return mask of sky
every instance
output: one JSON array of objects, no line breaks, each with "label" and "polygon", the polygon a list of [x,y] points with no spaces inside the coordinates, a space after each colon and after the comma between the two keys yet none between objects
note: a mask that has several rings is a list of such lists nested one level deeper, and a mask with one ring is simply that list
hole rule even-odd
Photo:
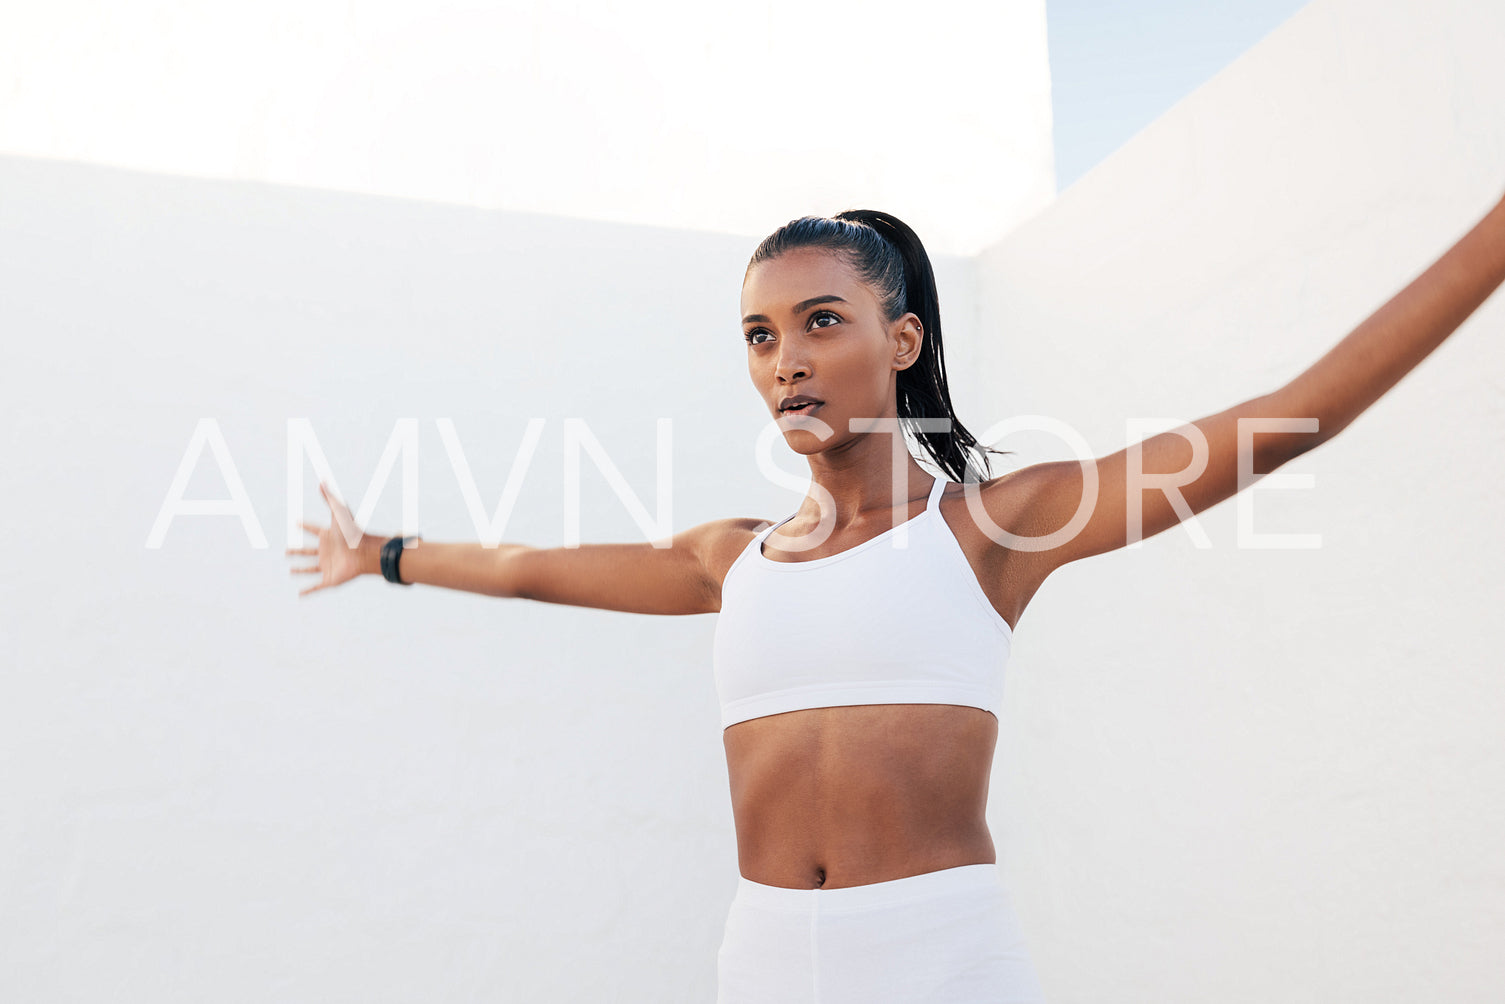
[{"label": "sky", "polygon": [[1057,191],[1064,191],[1134,135],[1235,60],[1307,4],[1305,0],[1150,0],[1135,2],[1100,0],[1046,0],[1047,32],[1052,84]]}]

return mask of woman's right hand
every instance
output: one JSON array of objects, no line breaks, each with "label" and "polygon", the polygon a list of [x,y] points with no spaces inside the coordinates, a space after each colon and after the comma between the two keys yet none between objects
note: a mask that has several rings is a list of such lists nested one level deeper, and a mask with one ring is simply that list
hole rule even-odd
[{"label": "woman's right hand", "polygon": [[[311,567],[289,569],[292,575],[315,573],[321,575],[321,581],[299,592],[300,597],[317,590],[339,585],[357,576],[367,569],[369,551],[376,539],[359,528],[347,506],[329,492],[325,484],[320,482],[320,491],[331,511],[331,525],[322,527],[306,522],[301,523],[305,530],[317,535],[317,547],[289,548],[286,554],[317,556],[317,563]],[[348,541],[355,541],[353,547]]]}]

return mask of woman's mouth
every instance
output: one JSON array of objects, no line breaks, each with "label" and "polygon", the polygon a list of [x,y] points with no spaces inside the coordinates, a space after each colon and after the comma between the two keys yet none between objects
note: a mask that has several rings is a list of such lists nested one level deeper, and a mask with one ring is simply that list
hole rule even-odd
[{"label": "woman's mouth", "polygon": [[792,417],[805,416],[809,415],[822,406],[820,403],[805,403],[798,405],[783,409],[781,415],[788,417]]}]

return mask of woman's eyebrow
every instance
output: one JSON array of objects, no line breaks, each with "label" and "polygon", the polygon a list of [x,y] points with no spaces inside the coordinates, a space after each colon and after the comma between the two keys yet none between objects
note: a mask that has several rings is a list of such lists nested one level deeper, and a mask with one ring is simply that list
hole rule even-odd
[{"label": "woman's eyebrow", "polygon": [[[833,294],[826,294],[801,301],[794,306],[793,313],[798,314],[803,312],[811,307],[823,303],[832,302],[849,303],[843,298]],[[765,315],[757,314],[750,314],[743,318],[743,323],[758,322],[764,322],[771,323],[771,319]]]}]

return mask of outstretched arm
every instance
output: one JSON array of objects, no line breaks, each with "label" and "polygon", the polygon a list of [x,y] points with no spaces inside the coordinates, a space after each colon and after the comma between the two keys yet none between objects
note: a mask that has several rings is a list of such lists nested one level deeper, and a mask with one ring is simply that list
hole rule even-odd
[{"label": "outstretched arm", "polygon": [[1315,433],[1297,435],[1282,444],[1293,457],[1336,435],[1415,367],[1463,323],[1505,280],[1505,202],[1503,198],[1491,211],[1438,260],[1307,369],[1269,397],[1281,415],[1317,417],[1320,426]]},{"label": "outstretched arm", "polygon": [[[1055,567],[1080,558],[1109,551],[1160,532],[1242,490],[1256,479],[1336,435],[1419,363],[1467,319],[1505,279],[1505,202],[1504,198],[1436,262],[1299,375],[1278,389],[1094,460],[1050,462],[1032,465],[984,484],[981,497],[994,522],[1019,537],[1055,535],[1049,546],[1037,547],[1010,539],[1005,546],[1036,553],[1036,584]],[[1249,419],[1307,419],[1305,430],[1267,432]],[[1078,512],[1084,496],[1096,499],[1084,521]],[[1065,532],[1075,515],[1079,526]],[[1096,492],[1087,483],[1095,474]],[[1240,439],[1246,455],[1240,464]]]},{"label": "outstretched arm", "polygon": [[[402,552],[398,572],[402,583],[421,583],[497,597],[526,599],[636,613],[671,615],[719,612],[721,585],[727,569],[753,533],[768,523],[754,518],[729,518],[706,522],[655,542],[583,544],[577,547],[540,548],[518,543],[440,542],[423,541]],[[331,524],[322,527],[304,521],[303,528],[317,537],[317,545],[288,549],[286,554],[314,557],[314,565],[289,569],[292,575],[318,574],[321,580],[300,591],[300,596],[348,582],[361,575],[381,575],[380,552],[385,536],[362,531],[346,504],[321,481],[320,490],[331,511]]]}]

